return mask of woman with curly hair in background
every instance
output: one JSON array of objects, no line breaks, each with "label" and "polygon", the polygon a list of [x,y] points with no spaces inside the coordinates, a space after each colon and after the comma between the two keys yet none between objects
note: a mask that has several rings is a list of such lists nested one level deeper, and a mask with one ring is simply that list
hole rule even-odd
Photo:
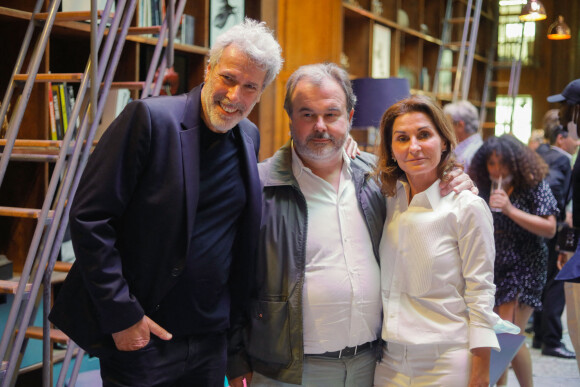
[{"label": "woman with curly hair in background", "polygon": [[[469,174],[480,190],[480,196],[488,202],[493,211],[494,230],[496,253],[494,280],[497,287],[495,297],[496,309],[501,318],[515,323],[523,332],[527,322],[535,308],[541,308],[541,296],[546,277],[548,251],[544,238],[552,238],[556,231],[557,203],[551,192],[549,185],[544,180],[549,169],[541,157],[511,135],[488,138],[475,155],[470,166]],[[524,344],[511,362],[520,386],[529,386],[533,385],[531,357],[528,348]],[[491,191],[492,180],[501,181],[501,188]],[[497,385],[506,385],[507,373],[504,373]]]}]

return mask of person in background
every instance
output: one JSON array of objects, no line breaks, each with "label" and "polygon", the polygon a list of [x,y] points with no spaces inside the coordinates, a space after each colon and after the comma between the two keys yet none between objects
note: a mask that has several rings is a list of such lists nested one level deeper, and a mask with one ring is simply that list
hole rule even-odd
[{"label": "person in background", "polygon": [[[232,387],[251,386],[371,386],[373,381],[381,322],[381,306],[379,256],[378,250],[385,217],[385,200],[372,175],[375,163],[375,157],[364,152],[351,160],[343,150],[343,145],[348,138],[356,100],[347,72],[334,63],[303,65],[291,75],[287,82],[284,107],[290,120],[291,140],[258,167],[262,184],[262,219],[254,290],[247,323],[246,338],[234,337],[231,346],[234,350],[228,361],[228,378]],[[447,193],[455,183],[461,185],[453,189],[470,188],[472,183],[463,174],[444,188]],[[459,174],[459,170],[450,173],[450,178]]]},{"label": "person in background", "polygon": [[227,334],[236,331],[237,320],[246,309],[253,271],[261,211],[261,200],[257,167],[259,137],[258,128],[246,118],[282,67],[281,48],[265,24],[247,19],[220,36],[210,51],[204,82],[184,95],[150,98],[130,103],[104,134],[88,162],[72,204],[70,226],[76,260],[64,283],[50,315],[51,321],[90,354],[99,357],[103,386],[223,386],[226,370]]},{"label": "person in background", "polygon": [[[533,319],[534,336],[532,346],[542,350],[543,355],[567,358],[574,358],[575,354],[567,349],[562,341],[562,325],[561,318],[565,306],[564,283],[555,279],[558,272],[557,263],[559,253],[557,249],[558,234],[547,241],[548,255],[547,279],[542,298],[543,310],[534,310]],[[544,116],[544,131],[547,142],[540,145],[536,150],[548,165],[549,171],[546,179],[558,204],[559,213],[558,220],[560,230],[566,219],[566,205],[569,200],[572,156],[578,148],[576,134],[568,133],[567,129],[559,124],[558,109],[550,109]]]},{"label": "person in background", "polygon": [[533,150],[536,151],[539,146],[545,142],[544,139],[544,130],[542,129],[533,129],[532,132],[528,141],[528,147]]},{"label": "person in background", "polygon": [[[580,353],[580,252],[577,251],[573,256],[574,248],[567,252],[562,249],[559,259],[559,267],[561,270],[555,279],[565,281],[564,287],[566,299],[566,307],[568,331],[571,341],[576,353]],[[548,97],[548,102],[561,104],[559,113],[560,123],[567,128],[569,133],[575,133],[579,137],[578,128],[580,125],[580,79],[576,79],[568,84],[560,94],[555,95]],[[573,225],[576,230],[580,227],[580,162],[578,156],[573,168],[572,177],[572,183]],[[580,357],[577,356],[578,368],[580,372]],[[575,246],[578,241],[577,237],[579,233],[576,232]]]},{"label": "person in background", "polygon": [[380,245],[383,312],[382,339],[387,342],[382,361],[376,367],[374,386],[489,386],[490,350],[500,348],[493,328],[501,321],[493,311],[494,290],[493,278],[494,252],[492,218],[487,205],[480,197],[470,192],[452,193],[443,196],[438,188],[441,178],[456,165],[454,154],[455,136],[441,109],[427,97],[415,96],[397,102],[383,114],[380,126],[381,139],[379,161],[376,175],[387,198],[387,218]]},{"label": "person in background", "polygon": [[[496,256],[495,260],[494,279],[496,286],[495,303],[497,312],[501,318],[513,322],[523,331],[534,309],[542,307],[541,298],[546,279],[548,251],[545,240],[553,237],[556,231],[557,203],[545,179],[549,168],[538,154],[511,135],[488,138],[474,156],[469,173],[479,188],[481,197],[487,201],[492,209]],[[529,386],[533,385],[532,374],[532,365],[529,349],[524,344],[514,358],[512,365],[520,386]],[[501,187],[491,193],[491,181],[501,181]],[[498,380],[498,386],[506,384],[507,372]]]},{"label": "person in background", "polygon": [[483,142],[481,135],[478,133],[479,125],[479,120],[478,111],[476,107],[468,101],[463,100],[456,102],[444,105],[443,110],[452,123],[456,138],[458,143],[455,149],[456,158],[459,163],[463,165],[465,171],[468,170],[472,158]]}]

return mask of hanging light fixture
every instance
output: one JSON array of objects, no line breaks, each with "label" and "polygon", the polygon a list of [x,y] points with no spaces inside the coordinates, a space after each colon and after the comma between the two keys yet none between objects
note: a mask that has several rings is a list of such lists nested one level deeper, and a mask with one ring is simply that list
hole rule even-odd
[{"label": "hanging light fixture", "polygon": [[565,40],[571,38],[571,32],[570,27],[566,24],[562,15],[558,15],[558,20],[551,24],[548,30],[548,34],[547,35],[548,39],[555,40]]},{"label": "hanging light fixture", "polygon": [[520,13],[519,19],[524,22],[533,21],[537,21],[546,19],[546,12],[544,7],[540,0],[528,0],[526,4],[522,8],[521,15]]}]

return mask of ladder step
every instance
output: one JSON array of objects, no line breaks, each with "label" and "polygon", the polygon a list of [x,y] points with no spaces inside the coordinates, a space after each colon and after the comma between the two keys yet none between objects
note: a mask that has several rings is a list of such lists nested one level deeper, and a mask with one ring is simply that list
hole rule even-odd
[{"label": "ladder step", "polygon": [[[58,160],[58,155],[39,154],[23,153],[15,149],[10,156],[10,160],[21,162],[45,162],[56,163]],[[4,154],[0,152],[0,157]]]},{"label": "ladder step", "polygon": [[[83,21],[91,19],[91,11],[76,11],[74,12],[57,12],[55,16],[55,21]],[[35,15],[35,19],[40,20],[47,20],[49,13],[39,13]],[[102,9],[101,11],[97,11],[97,17],[102,19],[103,13]],[[113,17],[113,14],[110,14],[110,17]]]},{"label": "ladder step", "polygon": [[[59,148],[62,144],[62,140],[48,140],[26,139],[16,139],[13,146],[20,147],[50,147]],[[0,139],[0,146],[5,146],[8,140],[5,139]]]},{"label": "ladder step", "polygon": [[56,261],[54,267],[54,271],[57,272],[63,272],[68,273],[70,270],[72,266],[72,263],[70,262]]},{"label": "ladder step", "polygon": [[[82,73],[64,73],[60,74],[52,73],[40,73],[36,75],[35,81],[40,83],[53,82],[81,82],[83,75]],[[15,74],[14,80],[22,82],[27,80],[29,76],[28,74]]]},{"label": "ladder step", "polygon": [[490,81],[489,84],[490,86],[497,87],[509,87],[509,81]]},{"label": "ladder step", "polygon": [[[0,293],[5,294],[16,294],[17,288],[19,283],[18,281],[4,280],[0,280]],[[27,283],[26,287],[25,288],[25,292],[28,293],[30,292],[32,285],[33,284]]]},{"label": "ladder step", "polygon": [[[447,20],[448,23],[455,24],[460,24],[465,22],[465,17],[458,17],[454,18],[451,18]],[[470,18],[468,19],[470,23],[473,22],[473,18],[472,17],[468,17]]]},{"label": "ladder step", "polygon": [[[0,206],[0,216],[11,217],[23,218],[34,219],[38,219],[40,216],[41,210],[39,209],[24,208],[18,207],[14,207]],[[48,222],[54,215],[54,211],[50,210],[48,213],[47,220]]]},{"label": "ladder step", "polygon": [[[458,41],[459,42],[454,42],[444,43],[443,46],[449,48],[459,48],[462,46],[462,42]],[[465,47],[469,47],[470,46],[469,42],[466,42],[465,45]]]},{"label": "ladder step", "polygon": [[161,26],[149,26],[147,27],[130,27],[128,30],[127,34],[130,35],[137,35],[152,34],[156,34],[160,33],[161,29]]},{"label": "ladder step", "polygon": [[454,66],[450,67],[443,67],[438,70],[440,71],[446,71],[453,72],[457,72],[457,66]]},{"label": "ladder step", "polygon": [[501,68],[509,68],[512,66],[512,62],[510,61],[494,61],[493,64],[494,67]]},{"label": "ladder step", "polygon": [[[62,344],[68,344],[69,340],[68,336],[67,336],[61,331],[57,329],[50,329],[50,337],[51,341]],[[31,326],[26,329],[25,337],[33,339],[37,339],[42,340],[43,338],[43,327]]]},{"label": "ladder step", "polygon": [[486,102],[485,105],[486,108],[495,108],[497,105],[498,104],[494,101],[488,101],[490,102]]},{"label": "ladder step", "polygon": [[496,125],[496,123],[494,122],[486,122],[482,123],[482,128],[489,129],[494,129]]},{"label": "ladder step", "polygon": [[133,81],[128,81],[126,82],[112,82],[111,84],[111,88],[114,89],[122,88],[139,90],[144,88],[145,82],[138,81],[132,82]]}]

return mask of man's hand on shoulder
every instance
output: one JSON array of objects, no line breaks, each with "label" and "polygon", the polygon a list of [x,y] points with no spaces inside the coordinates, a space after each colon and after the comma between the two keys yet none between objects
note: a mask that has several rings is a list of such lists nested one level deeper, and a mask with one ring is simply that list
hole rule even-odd
[{"label": "man's hand on shoulder", "polygon": [[164,340],[171,340],[172,335],[148,317],[144,315],[143,319],[132,326],[126,329],[112,334],[112,337],[118,350],[121,351],[135,351],[144,347],[149,343],[151,334],[153,334]]},{"label": "man's hand on shoulder", "polygon": [[344,148],[346,153],[351,159],[355,159],[357,155],[360,155],[360,149],[358,148],[358,144],[350,134],[349,134],[344,145]]},{"label": "man's hand on shoulder", "polygon": [[439,184],[440,188],[441,196],[445,196],[452,191],[458,193],[464,190],[469,190],[473,193],[477,195],[479,191],[473,182],[470,178],[464,171],[459,168],[454,168],[453,170],[446,174]]}]

